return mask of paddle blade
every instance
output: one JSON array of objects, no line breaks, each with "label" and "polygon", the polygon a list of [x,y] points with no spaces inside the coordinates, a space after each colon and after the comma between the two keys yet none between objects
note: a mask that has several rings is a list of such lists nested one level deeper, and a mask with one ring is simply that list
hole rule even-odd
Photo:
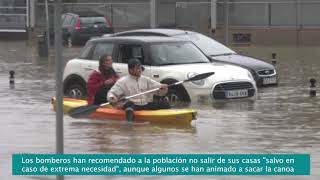
[{"label": "paddle blade", "polygon": [[81,106],[70,110],[68,113],[71,117],[76,118],[86,117],[90,115],[92,113],[96,111],[100,106],[101,105],[89,105],[85,106]]},{"label": "paddle blade", "polygon": [[209,72],[207,73],[200,74],[193,76],[195,77],[188,78],[190,79],[185,80],[185,82],[190,81],[196,81],[204,79],[214,74],[214,72]]}]

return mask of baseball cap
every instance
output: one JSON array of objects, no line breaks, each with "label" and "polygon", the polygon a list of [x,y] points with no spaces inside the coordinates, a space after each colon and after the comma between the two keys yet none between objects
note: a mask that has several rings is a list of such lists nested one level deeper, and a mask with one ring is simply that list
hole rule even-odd
[{"label": "baseball cap", "polygon": [[145,69],[142,65],[139,59],[135,58],[131,58],[128,62],[128,68],[131,69],[135,67],[136,66],[140,66],[142,69],[143,71]]}]

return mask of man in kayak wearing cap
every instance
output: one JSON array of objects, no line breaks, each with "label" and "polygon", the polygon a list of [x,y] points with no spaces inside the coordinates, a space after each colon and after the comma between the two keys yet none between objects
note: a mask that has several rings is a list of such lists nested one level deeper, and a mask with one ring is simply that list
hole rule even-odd
[{"label": "man in kayak wearing cap", "polygon": [[[134,115],[133,110],[150,110],[165,109],[169,109],[170,105],[166,102],[153,102],[153,95],[163,96],[167,93],[168,89],[168,84],[162,84],[148,77],[141,75],[144,68],[141,63],[138,59],[133,58],[128,61],[128,67],[129,75],[126,76],[119,79],[109,91],[107,95],[107,99],[111,104],[120,108],[124,109],[126,113],[126,117],[128,121],[134,121]],[[118,100],[124,97],[129,96],[145,92],[152,89],[157,89],[155,88],[160,88],[159,90],[152,93],[148,93],[135,97],[131,98],[124,102]]]}]

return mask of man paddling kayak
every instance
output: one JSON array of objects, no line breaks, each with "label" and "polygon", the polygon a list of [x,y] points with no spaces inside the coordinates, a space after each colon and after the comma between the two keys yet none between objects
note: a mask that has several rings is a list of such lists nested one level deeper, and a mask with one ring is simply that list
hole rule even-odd
[{"label": "man paddling kayak", "polygon": [[[109,91],[107,95],[107,98],[110,103],[116,107],[124,109],[126,113],[126,117],[128,121],[134,121],[134,115],[133,110],[150,110],[165,109],[169,109],[170,107],[169,103],[165,102],[153,102],[153,95],[164,96],[168,91],[168,84],[162,84],[148,77],[141,75],[144,68],[141,63],[138,59],[133,58],[128,61],[128,67],[129,75],[126,76],[119,79]],[[123,97],[125,97],[144,92],[156,88],[160,88],[159,90],[152,93],[144,94],[140,96],[134,97],[124,102],[119,100]]]}]

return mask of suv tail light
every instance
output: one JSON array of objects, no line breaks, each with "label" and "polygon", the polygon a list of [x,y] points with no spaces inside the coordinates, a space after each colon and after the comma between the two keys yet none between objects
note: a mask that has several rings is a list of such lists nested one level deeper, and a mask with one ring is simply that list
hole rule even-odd
[{"label": "suv tail light", "polygon": [[109,27],[112,28],[112,24],[110,20],[108,20],[110,19],[105,16],[104,19],[105,17],[106,22],[107,22]]},{"label": "suv tail light", "polygon": [[80,30],[81,26],[80,22],[80,18],[78,17],[76,21],[75,30],[78,31]]}]

